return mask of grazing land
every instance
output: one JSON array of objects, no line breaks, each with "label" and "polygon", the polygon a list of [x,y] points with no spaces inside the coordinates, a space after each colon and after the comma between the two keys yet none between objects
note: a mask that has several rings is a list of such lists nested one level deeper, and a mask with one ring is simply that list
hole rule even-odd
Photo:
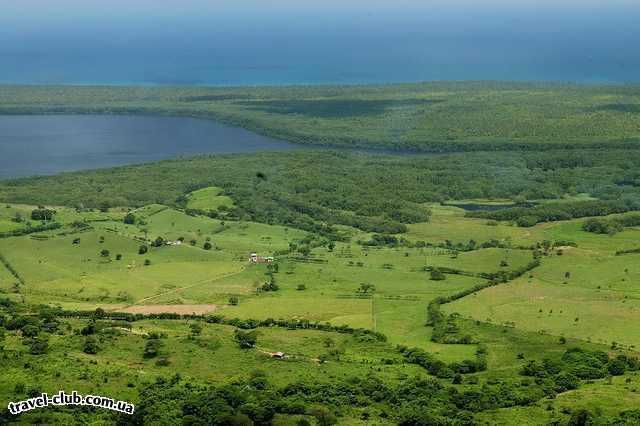
[{"label": "grazing land", "polygon": [[[384,240],[362,230],[341,228],[340,241],[293,228],[202,214],[197,210],[157,204],[134,208],[79,209],[66,207],[6,204],[1,217],[15,224],[17,211],[28,218],[34,210],[52,209],[58,228],[0,239],[0,253],[8,267],[0,268],[0,284],[6,313],[19,316],[20,305],[54,317],[56,331],[50,331],[45,354],[32,355],[25,329],[6,332],[4,350],[10,356],[4,375],[8,384],[2,396],[6,401],[18,398],[21,393],[71,388],[87,393],[98,391],[134,401],[142,407],[145,421],[152,421],[154,401],[144,399],[145,392],[168,392],[186,380],[194,383],[267,380],[274,389],[300,382],[319,382],[331,387],[353,377],[375,377],[389,387],[400,387],[407,376],[435,381],[429,386],[454,386],[471,393],[474,386],[517,387],[524,367],[532,360],[565,359],[568,348],[631,356],[640,339],[627,324],[640,320],[640,306],[634,308],[638,273],[634,254],[615,256],[615,247],[632,246],[640,237],[633,228],[612,236],[589,233],[580,227],[584,219],[539,224],[525,229],[512,223],[489,224],[485,219],[467,217],[463,208],[426,204],[430,221],[407,225],[407,231]],[[478,422],[537,424],[569,418],[581,409],[614,418],[634,403],[635,372],[628,379],[600,377],[552,400],[530,397],[533,404],[492,404],[470,409]],[[396,406],[389,401],[363,402],[349,409],[328,398],[321,406],[344,424],[358,424],[364,416],[382,424],[413,418],[420,409]],[[479,350],[486,351],[484,368],[463,374],[435,372],[405,352],[408,346],[452,365],[475,359]],[[437,324],[429,323],[427,306],[439,299],[462,293],[470,294],[442,307],[449,324],[444,338],[436,336]],[[233,329],[248,329],[258,331],[257,343],[246,350],[238,346]],[[319,413],[304,410],[297,414],[276,414],[277,424],[291,424]],[[518,277],[499,283],[506,272],[525,269],[537,257],[540,265]],[[249,252],[275,257],[275,263],[251,263]],[[70,419],[71,411],[60,409],[47,414],[50,421]],[[621,393],[626,397],[600,411],[601,401]],[[149,341],[160,341],[156,356],[144,355]],[[218,204],[215,211],[234,217],[231,203]],[[108,412],[83,413],[82,419],[110,418]],[[180,374],[169,383],[153,381],[156,375]],[[218,199],[220,191],[206,191],[201,202]],[[47,360],[24,369],[21,359]],[[85,348],[95,336],[97,354]],[[264,326],[274,320],[289,324],[284,327]],[[33,228],[35,223],[27,218],[18,227]],[[273,359],[275,352],[285,352],[286,360]],[[360,329],[375,333],[366,338],[359,334]],[[433,276],[433,269],[442,271],[443,279]],[[73,365],[72,369],[59,367],[60,362]],[[327,323],[326,332],[315,328]],[[42,311],[44,303],[54,310]]]}]

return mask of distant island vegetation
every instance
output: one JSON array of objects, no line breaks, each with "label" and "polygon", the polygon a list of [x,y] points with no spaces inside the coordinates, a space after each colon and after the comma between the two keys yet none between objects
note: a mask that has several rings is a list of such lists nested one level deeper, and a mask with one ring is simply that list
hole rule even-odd
[{"label": "distant island vegetation", "polygon": [[585,148],[635,148],[640,140],[640,85],[584,85],[549,83],[470,82],[435,82],[407,84],[354,86],[293,86],[218,88],[190,87],[0,86],[0,114],[86,113],[179,115],[207,118],[246,128],[261,134],[307,145],[423,152],[568,149]]}]

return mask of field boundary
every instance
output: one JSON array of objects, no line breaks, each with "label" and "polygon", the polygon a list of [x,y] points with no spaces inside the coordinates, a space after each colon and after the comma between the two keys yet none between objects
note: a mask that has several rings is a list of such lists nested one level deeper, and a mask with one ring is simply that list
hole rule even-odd
[{"label": "field boundary", "polygon": [[17,271],[13,267],[5,257],[0,252],[0,263],[2,263],[7,270],[16,278],[21,285],[26,285],[26,283],[24,280]]}]

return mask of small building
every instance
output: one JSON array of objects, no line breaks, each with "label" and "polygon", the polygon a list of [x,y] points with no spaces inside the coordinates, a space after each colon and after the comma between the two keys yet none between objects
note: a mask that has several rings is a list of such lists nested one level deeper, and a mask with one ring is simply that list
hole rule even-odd
[{"label": "small building", "polygon": [[272,263],[274,260],[274,258],[270,256],[266,257],[260,256],[256,253],[252,252],[253,253],[250,253],[249,259],[251,263]]},{"label": "small building", "polygon": [[271,353],[271,357],[274,358],[279,359],[283,359],[285,358],[285,354],[282,352],[273,352],[275,353]]}]

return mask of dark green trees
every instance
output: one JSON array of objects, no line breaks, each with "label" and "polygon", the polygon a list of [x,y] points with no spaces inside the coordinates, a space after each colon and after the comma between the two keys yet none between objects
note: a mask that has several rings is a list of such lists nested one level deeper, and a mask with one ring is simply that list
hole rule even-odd
[{"label": "dark green trees", "polygon": [[248,331],[244,331],[237,328],[234,333],[234,337],[240,348],[244,349],[248,349],[254,347],[257,342],[257,330]]},{"label": "dark green trees", "polygon": [[124,218],[123,221],[125,224],[131,224],[131,225],[135,224],[136,218],[134,214],[132,213],[127,213]]}]

